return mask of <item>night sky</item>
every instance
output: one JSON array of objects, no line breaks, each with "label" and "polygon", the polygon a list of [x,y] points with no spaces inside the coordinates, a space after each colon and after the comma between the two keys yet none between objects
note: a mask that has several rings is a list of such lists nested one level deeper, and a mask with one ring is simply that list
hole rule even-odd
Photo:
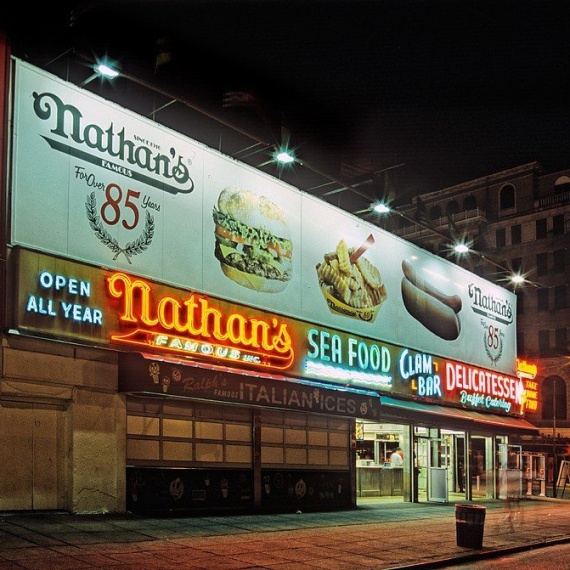
[{"label": "night sky", "polygon": [[[40,43],[44,35],[101,53],[105,51],[135,68],[147,68],[211,109],[221,108],[227,92],[247,93],[259,119],[272,130],[284,123],[291,131],[290,143],[306,160],[325,155],[333,162],[351,161],[373,170],[404,163],[393,174],[400,200],[418,193],[432,191],[537,160],[550,172],[570,168],[570,108],[567,90],[570,62],[570,3],[558,1],[394,0],[146,0],[120,0],[112,2],[66,2],[17,15],[14,23],[30,40]],[[158,46],[164,47],[171,60],[155,69]]]}]

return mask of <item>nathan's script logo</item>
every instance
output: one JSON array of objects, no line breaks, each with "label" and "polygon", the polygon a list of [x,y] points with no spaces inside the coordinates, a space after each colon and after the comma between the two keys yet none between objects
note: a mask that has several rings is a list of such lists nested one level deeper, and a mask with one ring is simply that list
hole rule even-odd
[{"label": "nathan's script logo", "polygon": [[492,295],[487,294],[479,287],[471,283],[468,287],[468,293],[469,297],[472,301],[472,310],[479,315],[486,317],[503,324],[508,325],[513,322],[513,308],[511,303],[506,300],[497,298]]},{"label": "nathan's script logo", "polygon": [[[54,124],[50,132],[60,139],[42,136],[53,149],[86,162],[123,175],[172,194],[193,192],[194,183],[188,171],[187,162],[172,146],[169,151],[169,155],[158,152],[144,145],[137,145],[127,138],[124,127],[117,133],[112,122],[106,128],[92,123],[85,123],[81,111],[73,105],[66,104],[55,94],[47,92],[39,94],[34,92],[33,110],[38,118],[44,121],[52,120]],[[106,158],[90,153],[91,149],[107,156]],[[74,147],[66,143],[70,140],[74,142]]]}]

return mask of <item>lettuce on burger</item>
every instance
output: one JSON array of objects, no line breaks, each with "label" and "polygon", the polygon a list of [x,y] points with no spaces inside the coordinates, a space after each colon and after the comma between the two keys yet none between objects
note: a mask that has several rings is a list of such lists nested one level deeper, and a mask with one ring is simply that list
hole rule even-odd
[{"label": "lettuce on burger", "polygon": [[281,208],[264,196],[260,196],[251,191],[237,188],[225,188],[219,195],[217,207],[213,210],[216,243],[215,248],[215,256],[219,260],[224,274],[241,285],[260,292],[278,292],[284,290],[292,276],[292,255],[293,247],[290,237],[290,232]]}]

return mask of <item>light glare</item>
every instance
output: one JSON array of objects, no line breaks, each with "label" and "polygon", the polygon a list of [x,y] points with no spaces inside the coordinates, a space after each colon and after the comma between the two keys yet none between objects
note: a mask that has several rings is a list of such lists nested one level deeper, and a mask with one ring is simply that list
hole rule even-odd
[{"label": "light glare", "polygon": [[385,204],[384,203],[380,203],[376,205],[375,205],[373,209],[375,212],[380,213],[388,213],[390,212],[390,208]]},{"label": "light glare", "polygon": [[118,71],[105,64],[99,64],[96,69],[99,74],[110,79],[115,78],[119,75]]},{"label": "light glare", "polygon": [[277,153],[276,157],[275,157],[278,162],[284,164],[288,164],[293,163],[295,159],[292,155],[285,151],[281,151]]}]

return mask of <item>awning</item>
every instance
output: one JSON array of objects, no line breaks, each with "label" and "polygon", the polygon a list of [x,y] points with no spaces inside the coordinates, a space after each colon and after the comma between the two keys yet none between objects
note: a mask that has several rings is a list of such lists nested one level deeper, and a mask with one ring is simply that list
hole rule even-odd
[{"label": "awning", "polygon": [[328,385],[303,379],[296,379],[268,373],[200,363],[160,355],[141,353],[119,353],[119,392],[147,396],[176,397],[275,408],[294,411],[360,418],[378,421],[380,402],[378,393],[367,390]]},{"label": "awning", "polygon": [[407,400],[402,400],[382,395],[380,399],[380,415],[381,421],[392,421],[396,423],[403,420],[411,421],[415,424],[430,426],[436,425],[443,428],[454,428],[467,429],[471,431],[480,431],[500,433],[511,433],[535,435],[539,433],[539,429],[523,418],[486,413]]}]

